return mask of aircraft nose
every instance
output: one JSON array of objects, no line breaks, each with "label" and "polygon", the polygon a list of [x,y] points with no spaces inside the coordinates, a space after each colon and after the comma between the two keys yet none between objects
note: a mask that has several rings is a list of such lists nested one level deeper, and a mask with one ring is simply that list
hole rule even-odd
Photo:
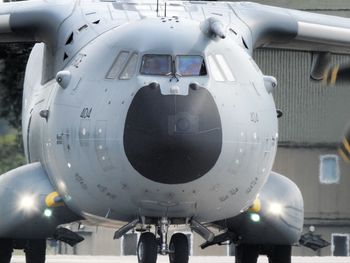
[{"label": "aircraft nose", "polygon": [[172,95],[162,95],[159,87],[145,86],[137,92],[131,104],[127,114],[125,125],[123,142],[126,155],[132,166],[143,176],[153,181],[166,184],[180,184],[190,182],[203,176],[214,166],[218,159],[222,148],[222,134],[221,121],[218,109],[212,96],[206,88],[199,87],[195,90],[189,89],[188,96]]}]

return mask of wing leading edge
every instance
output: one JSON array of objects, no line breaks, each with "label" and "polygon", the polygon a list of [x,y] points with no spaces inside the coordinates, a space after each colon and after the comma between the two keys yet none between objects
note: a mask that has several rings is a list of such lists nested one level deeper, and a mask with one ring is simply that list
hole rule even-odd
[{"label": "wing leading edge", "polygon": [[53,1],[46,1],[43,0],[39,1],[30,1],[6,3],[0,3],[0,42],[4,43],[19,42],[46,42],[44,43],[55,45],[57,36],[58,29],[65,19],[69,17],[74,10],[75,2],[67,0]]},{"label": "wing leading edge", "polygon": [[341,17],[312,13],[263,5],[252,3],[239,3],[237,4],[231,4],[237,15],[250,29],[252,37],[252,43],[255,48],[262,47],[324,52],[341,53],[350,54],[350,19]]}]

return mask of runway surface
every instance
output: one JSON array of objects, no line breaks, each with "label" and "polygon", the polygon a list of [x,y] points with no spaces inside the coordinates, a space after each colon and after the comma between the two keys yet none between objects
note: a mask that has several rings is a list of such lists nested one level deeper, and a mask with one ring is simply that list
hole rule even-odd
[{"label": "runway surface", "polygon": [[[126,257],[104,256],[47,256],[46,263],[137,263],[137,257]],[[292,263],[350,263],[350,257],[293,257]],[[235,261],[234,257],[190,257],[190,263],[234,263]],[[25,263],[25,260],[23,256],[13,256],[11,263]],[[168,257],[159,257],[158,263],[169,263]],[[259,257],[259,263],[268,263],[267,257]]]}]

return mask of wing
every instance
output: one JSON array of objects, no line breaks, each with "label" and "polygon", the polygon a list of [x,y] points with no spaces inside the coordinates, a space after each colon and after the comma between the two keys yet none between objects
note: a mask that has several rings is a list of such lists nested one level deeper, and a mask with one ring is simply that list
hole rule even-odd
[{"label": "wing", "polygon": [[231,4],[237,15],[250,29],[252,38],[252,44],[255,48],[259,47],[278,48],[312,51],[342,53],[350,53],[350,19],[339,17],[294,10],[262,5],[253,3],[237,3],[239,4]]},{"label": "wing", "polygon": [[60,26],[65,19],[70,16],[73,11],[75,5],[73,1],[66,0],[54,1],[46,1],[43,0],[39,1],[25,1],[18,3],[0,3],[0,42],[10,43],[13,42],[44,42],[53,45],[57,42],[57,32]]},{"label": "wing", "polygon": [[293,50],[310,51],[314,53],[310,77],[316,80],[320,80],[324,79],[326,83],[334,85],[338,79],[346,77],[349,67],[348,65],[329,69],[329,65],[331,58],[331,53],[346,54],[350,54],[350,19],[341,17],[313,13],[250,3],[237,3],[231,5],[233,10],[249,29],[249,36],[247,41],[251,49],[258,48],[286,49]]}]

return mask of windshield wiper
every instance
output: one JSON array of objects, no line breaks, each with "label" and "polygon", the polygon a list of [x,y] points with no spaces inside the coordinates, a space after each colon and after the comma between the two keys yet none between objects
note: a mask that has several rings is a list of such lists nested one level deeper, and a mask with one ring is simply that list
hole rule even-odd
[{"label": "windshield wiper", "polygon": [[172,76],[169,81],[170,82],[172,82],[173,79],[176,79],[176,82],[180,82],[179,81],[178,75],[180,78],[182,75],[176,71],[175,62],[173,59],[172,64]]}]

